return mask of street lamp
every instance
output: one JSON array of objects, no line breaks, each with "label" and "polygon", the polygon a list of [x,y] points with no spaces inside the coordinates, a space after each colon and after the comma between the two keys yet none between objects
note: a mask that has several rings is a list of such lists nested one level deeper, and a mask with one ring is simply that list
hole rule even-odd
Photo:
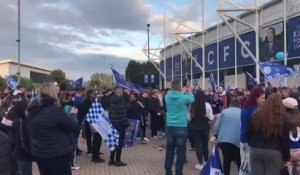
[{"label": "street lamp", "polygon": [[21,5],[20,0],[18,0],[18,39],[16,41],[18,44],[18,49],[17,53],[18,57],[18,73],[17,71],[18,79],[18,83],[20,83],[20,79],[21,75],[20,70],[20,52],[21,48],[20,43],[21,45],[20,36],[20,31],[21,23],[20,25],[21,19],[21,15],[20,11]]},{"label": "street lamp", "polygon": [[147,28],[148,40],[148,61],[150,61],[150,35],[149,37],[150,31],[150,24],[147,24]]},{"label": "street lamp", "polygon": [[150,31],[150,24],[147,24],[147,29],[148,43],[148,65],[149,63],[148,68],[148,75],[147,76],[149,89],[151,87],[150,84],[149,78],[150,76],[150,63],[149,65],[150,61],[150,35],[149,37]]}]

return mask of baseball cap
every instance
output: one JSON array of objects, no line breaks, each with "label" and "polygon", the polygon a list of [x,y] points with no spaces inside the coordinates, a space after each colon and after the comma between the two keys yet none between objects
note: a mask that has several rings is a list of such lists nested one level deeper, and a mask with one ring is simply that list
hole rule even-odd
[{"label": "baseball cap", "polygon": [[297,109],[298,107],[298,103],[296,99],[289,97],[287,99],[286,97],[283,101],[283,105],[287,108],[292,109]]}]

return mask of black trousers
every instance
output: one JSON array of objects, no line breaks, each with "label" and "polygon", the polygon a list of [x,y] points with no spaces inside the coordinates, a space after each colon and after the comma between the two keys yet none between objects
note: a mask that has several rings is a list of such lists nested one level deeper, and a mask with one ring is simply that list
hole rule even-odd
[{"label": "black trousers", "polygon": [[157,136],[157,134],[159,126],[159,116],[156,114],[158,113],[152,112],[150,114],[151,132],[151,137],[156,136]]},{"label": "black trousers", "polygon": [[230,175],[230,169],[232,160],[233,161],[237,164],[239,170],[241,162],[240,153],[240,148],[239,148],[233,144],[229,143],[221,143],[218,145],[221,150],[222,150],[223,157],[224,175]]},{"label": "black trousers", "polygon": [[209,156],[208,149],[209,131],[210,130],[192,130],[192,135],[194,142],[195,150],[198,162],[201,164],[205,163],[202,161],[207,161],[208,159],[208,154]]},{"label": "black trousers", "polygon": [[72,175],[70,161],[70,156],[60,156],[62,157],[58,157],[47,159],[38,159],[36,160],[40,173],[40,175]]},{"label": "black trousers", "polygon": [[93,133],[92,133],[88,122],[85,121],[84,125],[85,127],[86,141],[87,146],[87,150],[88,152],[92,152],[92,137]]},{"label": "black trousers", "polygon": [[121,160],[122,149],[124,144],[125,133],[125,129],[117,129],[119,133],[119,144],[117,148],[115,149],[117,150],[111,151],[110,157],[110,161],[113,161],[120,162]]},{"label": "black trousers", "polygon": [[158,131],[165,132],[165,115],[163,113],[159,116],[158,117]]},{"label": "black trousers", "polygon": [[99,158],[100,150],[102,139],[101,135],[98,133],[93,133],[93,138],[92,153],[92,159],[97,159]]}]

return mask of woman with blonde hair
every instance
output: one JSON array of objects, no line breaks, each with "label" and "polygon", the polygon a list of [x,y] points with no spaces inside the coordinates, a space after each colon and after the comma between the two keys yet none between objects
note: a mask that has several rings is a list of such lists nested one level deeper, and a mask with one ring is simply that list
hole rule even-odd
[{"label": "woman with blonde hair", "polygon": [[248,132],[249,144],[251,146],[250,155],[250,160],[251,164],[252,174],[257,175],[280,175],[280,170],[284,162],[289,161],[290,157],[289,143],[288,138],[288,128],[286,123],[284,120],[284,109],[280,95],[274,94],[267,98],[265,104],[256,111],[251,119],[251,121]]},{"label": "woman with blonde hair", "polygon": [[76,108],[72,108],[70,115],[67,115],[63,108],[59,105],[58,92],[58,87],[53,84],[49,83],[45,83],[41,85],[38,94],[38,98],[36,102],[32,103],[28,110],[30,119],[31,153],[33,157],[36,161],[41,175],[71,175],[70,157],[71,158],[76,145],[72,140],[72,134],[78,132],[79,128],[78,121],[76,116],[78,112]]}]

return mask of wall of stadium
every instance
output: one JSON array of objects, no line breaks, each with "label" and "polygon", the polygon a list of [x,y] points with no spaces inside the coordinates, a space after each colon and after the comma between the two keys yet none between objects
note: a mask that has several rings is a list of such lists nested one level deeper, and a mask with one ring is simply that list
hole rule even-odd
[{"label": "wall of stadium", "polygon": [[[204,49],[205,55],[205,77],[208,78],[210,74],[213,74],[216,81],[219,74],[219,83],[225,87],[235,87],[235,66],[237,66],[237,87],[242,88],[246,88],[246,82],[245,71],[255,75],[255,65],[249,54],[234,36],[227,25],[224,22],[208,28],[205,37],[205,45]],[[260,61],[276,61],[273,54],[267,53],[266,49],[267,39],[267,32],[271,26],[275,31],[275,39],[277,48],[276,52],[284,50],[284,37],[286,37],[287,59],[288,66],[293,67],[300,63],[300,1],[296,1],[293,7],[291,7],[293,0],[287,0],[287,30],[284,31],[283,0],[273,0],[263,5],[259,15],[260,22],[259,37],[259,55]],[[196,64],[178,42],[168,46],[160,52],[163,59],[160,63],[160,68],[167,78],[167,82],[177,79],[182,81],[183,85],[188,84],[197,84],[203,88],[202,81],[203,74]],[[255,55],[256,51],[255,32],[248,27],[238,22],[232,20],[228,22],[236,31],[252,53]],[[202,53],[203,49],[196,45],[188,41],[183,41],[183,45],[188,48],[199,64],[203,67],[202,58]],[[252,26],[255,26],[255,14],[252,12],[245,12],[238,17]],[[195,34],[190,39],[198,43],[202,43],[202,34]],[[211,87],[207,80],[205,84],[206,89]],[[295,83],[300,84],[300,78],[297,77]],[[288,78],[288,86],[294,79]],[[270,81],[276,86],[279,81]],[[265,81],[261,73],[261,82]],[[161,84],[164,82],[161,76]],[[166,72],[165,70],[165,62],[166,64]]]}]

